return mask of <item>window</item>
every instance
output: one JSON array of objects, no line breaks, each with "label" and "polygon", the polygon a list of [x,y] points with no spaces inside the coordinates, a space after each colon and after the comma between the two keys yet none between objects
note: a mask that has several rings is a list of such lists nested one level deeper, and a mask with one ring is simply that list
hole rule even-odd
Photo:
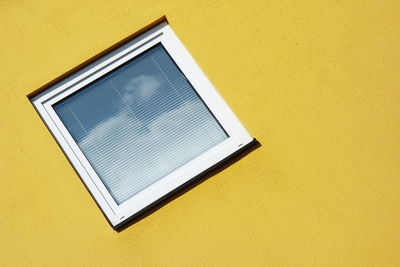
[{"label": "window", "polygon": [[253,140],[218,94],[180,42],[166,22],[162,22],[144,33],[114,49],[68,77],[62,79],[31,99],[35,107],[113,227],[118,228],[125,222],[173,191],[206,171],[247,145],[251,144]]}]

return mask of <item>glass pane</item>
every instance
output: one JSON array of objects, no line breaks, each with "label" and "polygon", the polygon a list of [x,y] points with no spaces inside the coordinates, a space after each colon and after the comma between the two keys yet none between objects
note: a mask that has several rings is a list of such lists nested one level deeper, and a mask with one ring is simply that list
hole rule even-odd
[{"label": "glass pane", "polygon": [[182,73],[162,46],[157,45],[144,53],[99,79],[53,106],[56,112],[115,200],[119,204],[123,202],[176,169],[228,138],[228,136],[213,116]]}]

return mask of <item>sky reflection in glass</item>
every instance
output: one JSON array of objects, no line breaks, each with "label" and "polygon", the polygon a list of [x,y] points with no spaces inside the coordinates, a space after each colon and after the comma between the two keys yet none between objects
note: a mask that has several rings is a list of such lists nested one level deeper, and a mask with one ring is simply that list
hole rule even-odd
[{"label": "sky reflection in glass", "polygon": [[185,77],[161,45],[156,46],[74,94],[52,106],[117,203],[120,204],[150,185],[229,137],[227,135],[199,97]]}]

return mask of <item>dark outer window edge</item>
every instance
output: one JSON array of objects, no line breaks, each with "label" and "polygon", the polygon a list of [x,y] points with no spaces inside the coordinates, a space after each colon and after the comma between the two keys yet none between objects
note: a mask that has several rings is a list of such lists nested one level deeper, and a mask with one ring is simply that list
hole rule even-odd
[{"label": "dark outer window edge", "polygon": [[28,94],[27,97],[30,99],[38,95],[47,89],[81,70],[86,67],[105,56],[111,52],[117,49],[139,36],[158,25],[164,22],[169,23],[165,15],[152,22],[146,26],[128,36],[92,57],[86,60],[80,64],[66,72],[54,79],[35,90]]},{"label": "dark outer window edge", "polygon": [[261,145],[254,137],[253,140],[233,153],[217,163],[208,168],[202,172],[168,193],[150,204],[134,214],[129,217],[122,222],[116,225],[112,225],[108,219],[108,221],[114,230],[118,231],[118,232],[124,229],[128,226],[135,223],[135,220],[146,212],[150,210],[154,207],[170,197],[178,193],[189,186],[195,182],[199,180],[230,161],[231,160],[243,153],[250,150],[252,148],[256,148]]}]

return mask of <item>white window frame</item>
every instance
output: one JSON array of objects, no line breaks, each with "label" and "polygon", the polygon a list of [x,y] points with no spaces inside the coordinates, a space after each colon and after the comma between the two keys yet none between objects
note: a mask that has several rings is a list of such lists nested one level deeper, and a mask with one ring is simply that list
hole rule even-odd
[{"label": "white window frame", "polygon": [[[252,138],[217,92],[174,33],[167,22],[162,22],[149,30],[112,51],[92,63],[33,97],[31,100],[34,106],[74,167],[112,226],[116,229],[142,211],[173,191],[217,164],[247,145],[253,142]],[[227,139],[151,185],[119,205],[115,201],[90,164],[54,110],[52,105],[68,96],[97,79],[105,75],[122,64],[128,61],[157,44],[161,44],[166,50],[228,135]]]}]

